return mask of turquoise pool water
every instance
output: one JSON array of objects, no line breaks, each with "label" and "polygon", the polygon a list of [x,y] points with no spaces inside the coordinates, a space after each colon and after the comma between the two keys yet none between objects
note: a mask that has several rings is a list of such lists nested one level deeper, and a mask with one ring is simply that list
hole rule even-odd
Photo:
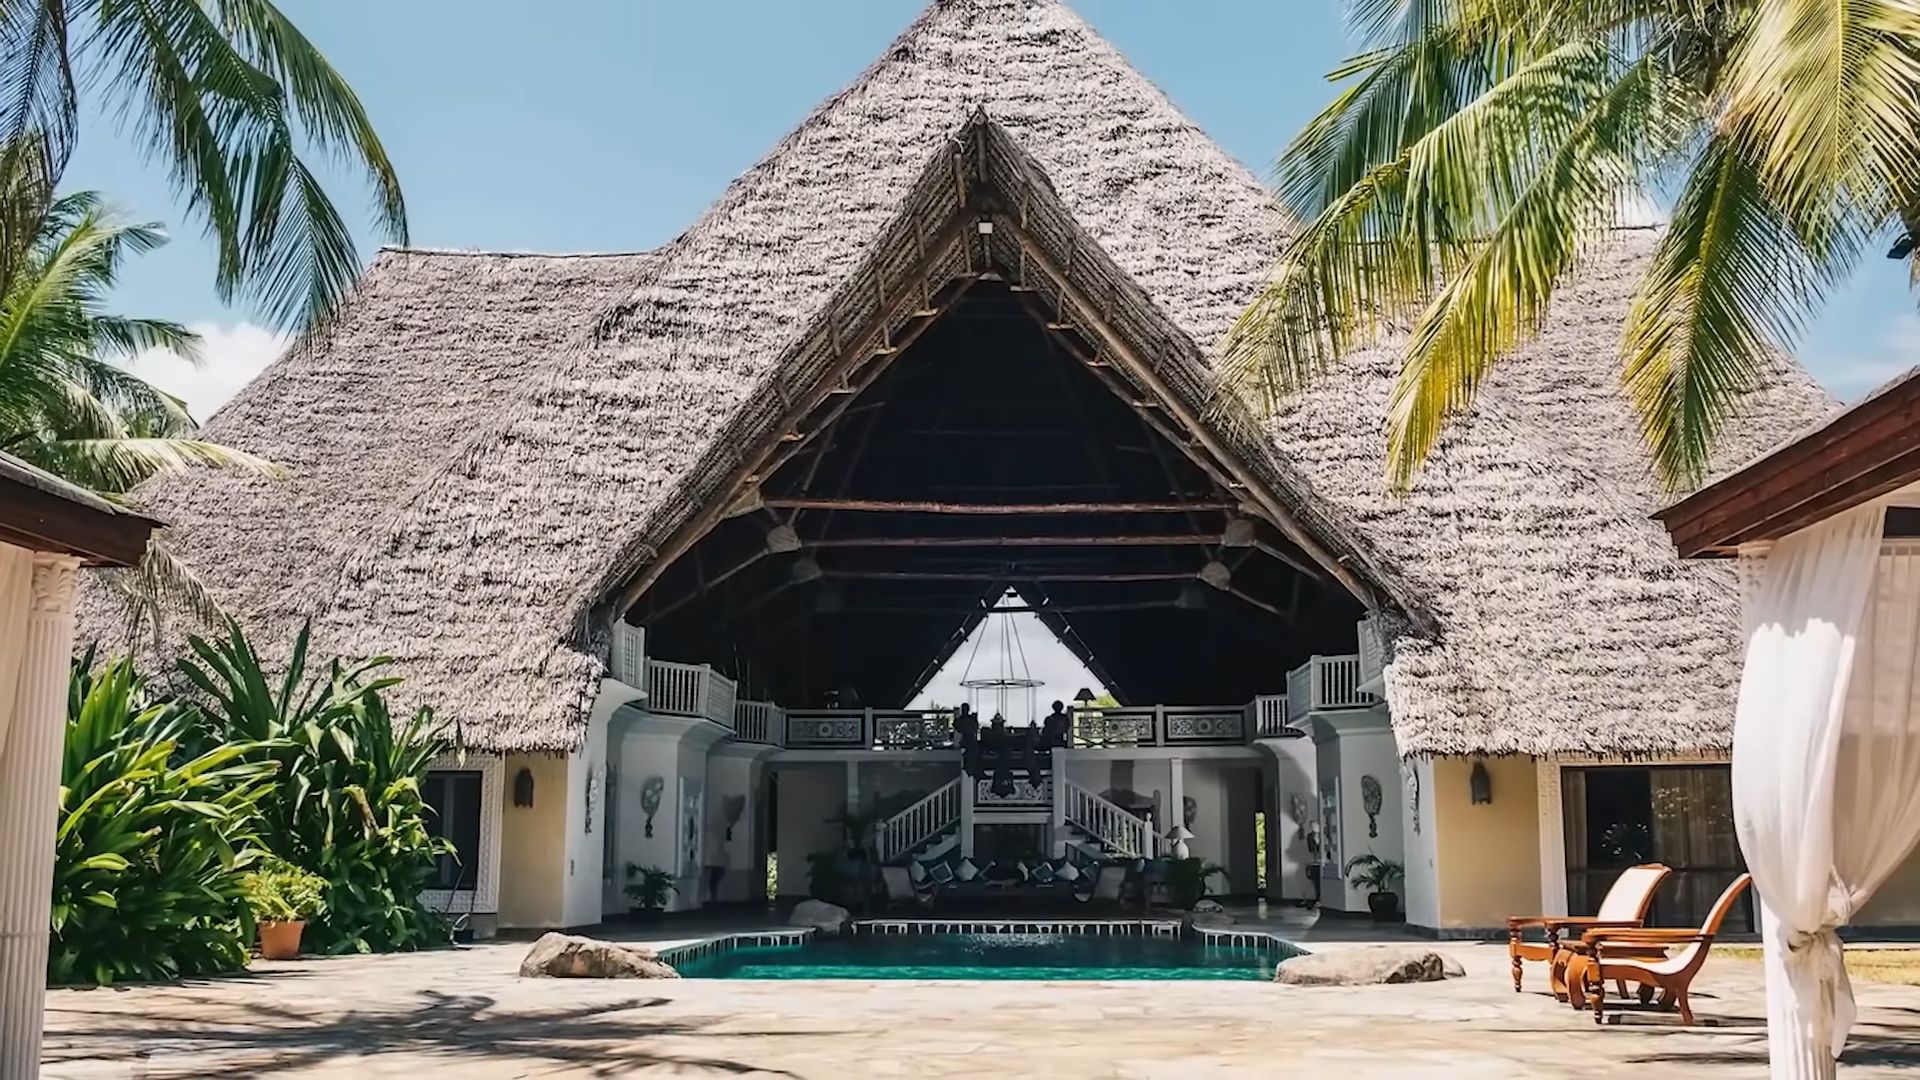
[{"label": "turquoise pool water", "polygon": [[737,946],[676,964],[684,978],[768,979],[1069,980],[1270,980],[1276,963],[1299,952],[1277,941],[1270,947],[1211,945],[1186,937],[1119,936],[1035,933],[928,933],[818,937],[801,944]]}]

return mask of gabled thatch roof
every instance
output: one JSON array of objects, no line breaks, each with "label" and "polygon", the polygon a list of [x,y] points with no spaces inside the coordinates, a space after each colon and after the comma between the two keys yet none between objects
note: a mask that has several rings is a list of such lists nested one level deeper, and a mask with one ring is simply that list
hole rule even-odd
[{"label": "gabled thatch roof", "polygon": [[[816,384],[843,345],[895,320],[876,300],[914,285],[932,291],[979,259],[1008,269],[1093,337],[1110,330],[1143,356],[1171,406],[1204,405],[1215,343],[1257,290],[1277,250],[1282,223],[1264,189],[1067,8],[1040,0],[946,0],[931,7],[861,78],[810,116],[676,242],[648,256],[573,259],[387,252],[334,325],[291,353],[212,421],[210,435],[289,464],[297,478],[284,484],[224,476],[143,488],[141,501],[180,526],[175,544],[229,602],[264,623],[312,614],[323,648],[398,656],[411,693],[461,718],[470,740],[494,750],[571,748],[604,661],[608,598],[730,490],[751,451]],[[1563,303],[1543,340],[1502,369],[1405,500],[1383,495],[1381,418],[1392,366],[1387,353],[1344,366],[1261,427],[1227,413],[1205,428],[1245,466],[1251,487],[1374,602],[1405,617],[1387,690],[1403,752],[1657,752],[1725,748],[1730,727],[1737,624],[1732,578],[1718,566],[1681,566],[1646,515],[1659,501],[1618,389],[1614,345],[1649,233],[1627,234]],[[1830,406],[1798,368],[1784,367],[1729,452],[1757,450]],[[984,206],[1017,227],[944,247]]]}]

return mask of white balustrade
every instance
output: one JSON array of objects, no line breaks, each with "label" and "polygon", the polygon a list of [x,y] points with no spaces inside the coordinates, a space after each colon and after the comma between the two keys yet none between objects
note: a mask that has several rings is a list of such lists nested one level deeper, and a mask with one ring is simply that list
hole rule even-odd
[{"label": "white balustrade", "polygon": [[1106,846],[1110,851],[1125,857],[1152,857],[1154,837],[1149,822],[1088,789],[1063,777],[1057,777],[1055,782],[1064,786],[1064,811],[1066,822]]},{"label": "white balustrade", "polygon": [[705,665],[693,665],[648,658],[646,663],[648,710],[656,714],[706,718],[730,730],[735,726],[736,683]]},{"label": "white balustrade", "polygon": [[742,741],[772,745],[781,745],[784,711],[776,704],[766,701],[738,700],[735,706],[735,737]]},{"label": "white balustrade", "polygon": [[1360,689],[1362,684],[1359,657],[1353,654],[1339,656],[1312,656],[1307,663],[1288,674],[1287,716],[1294,722],[1303,721],[1310,712],[1369,708],[1379,703],[1377,696]]},{"label": "white balustrade", "polygon": [[1287,726],[1288,700],[1285,695],[1262,695],[1255,698],[1251,706],[1256,732],[1259,737],[1277,737],[1283,735]]},{"label": "white balustrade", "polygon": [[882,862],[892,862],[958,825],[961,814],[961,785],[964,777],[957,777],[912,805],[882,822],[876,830],[877,855]]}]

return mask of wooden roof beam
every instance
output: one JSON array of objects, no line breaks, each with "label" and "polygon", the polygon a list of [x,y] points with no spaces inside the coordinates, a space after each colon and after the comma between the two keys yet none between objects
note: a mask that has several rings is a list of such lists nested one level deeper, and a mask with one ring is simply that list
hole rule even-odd
[{"label": "wooden roof beam", "polygon": [[1122,513],[1189,513],[1207,511],[1230,511],[1238,508],[1238,503],[1226,501],[1149,500],[1096,502],[981,503],[841,498],[810,496],[767,496],[763,501],[766,507],[777,509],[944,515],[990,515],[1035,516]]}]

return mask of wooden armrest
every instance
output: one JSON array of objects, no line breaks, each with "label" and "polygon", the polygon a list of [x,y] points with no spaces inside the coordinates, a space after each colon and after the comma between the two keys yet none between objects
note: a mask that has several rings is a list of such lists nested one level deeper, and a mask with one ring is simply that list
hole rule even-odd
[{"label": "wooden armrest", "polygon": [[1587,931],[1582,937],[1586,945],[1613,944],[1674,944],[1709,943],[1713,936],[1696,930],[1649,928],[1613,928]]}]

